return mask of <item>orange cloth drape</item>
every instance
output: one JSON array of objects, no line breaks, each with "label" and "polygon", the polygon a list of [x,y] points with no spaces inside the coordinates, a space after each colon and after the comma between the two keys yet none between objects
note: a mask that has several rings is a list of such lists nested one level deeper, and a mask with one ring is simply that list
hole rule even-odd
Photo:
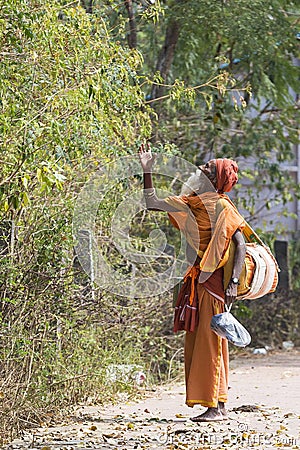
[{"label": "orange cloth drape", "polygon": [[[200,269],[199,265],[189,267],[183,279],[183,284],[179,292],[175,307],[174,322],[174,332],[182,330],[191,331],[195,331],[198,325],[199,315],[198,289],[199,281]],[[202,285],[206,290],[214,295],[218,300],[222,301],[224,300],[223,277],[223,267],[215,271]]]},{"label": "orange cloth drape", "polygon": [[208,192],[203,194],[177,197],[168,197],[165,201],[170,205],[179,210],[168,214],[172,224],[183,232],[188,242],[195,250],[201,258],[200,267],[201,271],[200,278],[200,282],[205,282],[217,268],[222,267],[227,262],[229,245],[235,231],[238,229],[242,230],[245,226],[245,222],[243,218],[225,194],[219,194],[215,192]]},{"label": "orange cloth drape", "polygon": [[200,270],[199,266],[193,266],[188,269],[183,279],[183,284],[178,294],[178,295],[175,307],[174,320],[174,332],[182,330],[194,331],[197,327],[199,318],[198,311],[198,306],[197,287]]},{"label": "orange cloth drape", "polygon": [[210,322],[213,315],[220,313],[224,311],[224,304],[216,299],[214,296],[207,292],[203,285],[199,284],[197,285],[199,308],[199,323],[195,332],[186,332],[185,339],[185,369],[186,391],[186,404],[192,407],[197,404],[207,407],[217,407],[219,401],[227,403],[229,362],[228,349],[228,341],[220,337],[210,329]]},{"label": "orange cloth drape", "polygon": [[[226,194],[219,194],[215,192],[208,192],[203,194],[177,197],[169,197],[164,200],[178,210],[168,214],[173,225],[184,233],[188,242],[194,249],[201,259],[200,264],[195,264],[185,276],[183,286],[179,293],[178,300],[185,295],[189,295],[190,303],[196,298],[198,307],[197,316],[198,325],[194,327],[194,320],[190,321],[193,326],[193,331],[187,331],[185,339],[185,367],[186,389],[186,403],[190,406],[197,404],[207,407],[216,407],[219,401],[226,402],[228,386],[228,342],[215,334],[210,327],[210,322],[213,315],[223,312],[224,306],[223,267],[226,261],[230,242],[234,233],[238,229],[243,229],[245,225],[243,218],[227,198]],[[175,313],[174,331],[180,330],[182,323],[178,319],[182,310],[178,309]],[[190,293],[186,289],[186,283],[190,283]]]},{"label": "orange cloth drape", "polygon": [[220,195],[215,192],[209,192],[200,195],[173,197],[169,197],[165,199],[166,202],[178,210],[178,212],[169,213],[169,218],[172,224],[183,232],[189,244],[202,256],[210,241],[212,233],[212,229],[215,225],[215,217],[216,205]]},{"label": "orange cloth drape", "polygon": [[243,230],[245,226],[244,218],[240,215],[238,211],[225,194],[219,194],[219,198],[216,204],[216,216],[217,218],[210,241],[202,258],[200,265],[202,272],[209,273],[213,272],[216,268],[224,266],[228,259],[229,253],[229,246],[233,235],[237,229]]}]

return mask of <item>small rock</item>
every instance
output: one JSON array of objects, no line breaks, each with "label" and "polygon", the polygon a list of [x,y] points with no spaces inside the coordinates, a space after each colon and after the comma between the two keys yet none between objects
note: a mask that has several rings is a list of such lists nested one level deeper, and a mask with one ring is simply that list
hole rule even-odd
[{"label": "small rock", "polygon": [[283,349],[288,350],[290,350],[294,348],[294,343],[291,341],[283,341],[282,344]]},{"label": "small rock", "polygon": [[257,355],[266,355],[267,353],[267,352],[266,348],[256,348],[253,350],[253,354],[255,355],[259,354]]}]

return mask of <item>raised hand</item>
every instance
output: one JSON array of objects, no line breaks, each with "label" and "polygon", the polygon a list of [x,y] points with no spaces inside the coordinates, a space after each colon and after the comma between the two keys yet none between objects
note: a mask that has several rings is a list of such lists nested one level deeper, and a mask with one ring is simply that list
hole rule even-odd
[{"label": "raised hand", "polygon": [[149,143],[145,144],[141,144],[140,148],[139,149],[139,158],[144,172],[147,173],[151,172],[156,158],[156,154],[152,154],[151,147]]}]

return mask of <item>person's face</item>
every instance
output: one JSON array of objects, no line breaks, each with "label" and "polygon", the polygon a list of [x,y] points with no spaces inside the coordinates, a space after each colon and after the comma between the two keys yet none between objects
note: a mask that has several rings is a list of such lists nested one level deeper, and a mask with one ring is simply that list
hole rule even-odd
[{"label": "person's face", "polygon": [[216,183],[216,165],[215,160],[211,160],[206,163],[206,164],[199,166],[200,169],[207,177],[212,183],[214,186]]}]

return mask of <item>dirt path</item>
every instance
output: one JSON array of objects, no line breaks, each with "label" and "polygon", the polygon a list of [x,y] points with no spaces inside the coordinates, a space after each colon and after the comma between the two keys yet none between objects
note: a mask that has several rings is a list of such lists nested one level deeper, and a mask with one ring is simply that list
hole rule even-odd
[{"label": "dirt path", "polygon": [[77,409],[76,414],[67,424],[35,430],[35,434],[26,434],[22,440],[16,440],[5,449],[73,450],[82,449],[179,449],[243,449],[257,448],[265,450],[276,448],[300,449],[300,349],[287,352],[275,352],[265,356],[240,356],[231,362],[230,384],[229,419],[221,423],[195,424],[188,419],[192,416],[197,415],[202,411],[202,407],[188,408],[185,404],[184,387],[183,383],[157,389],[152,396],[136,403],[132,402],[104,408],[94,407],[82,407]]}]

